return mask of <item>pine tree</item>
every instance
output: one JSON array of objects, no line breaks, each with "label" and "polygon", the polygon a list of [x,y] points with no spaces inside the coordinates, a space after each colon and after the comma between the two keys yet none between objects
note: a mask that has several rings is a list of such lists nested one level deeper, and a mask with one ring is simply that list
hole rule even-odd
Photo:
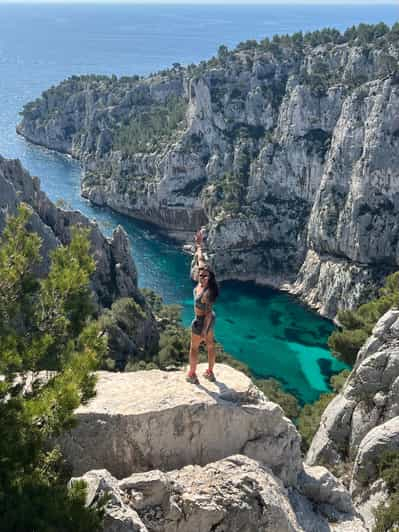
[{"label": "pine tree", "polygon": [[34,273],[41,259],[40,254],[41,238],[26,229],[31,213],[30,208],[22,204],[17,215],[9,218],[0,240],[0,529],[6,531],[79,532],[97,530],[101,522],[101,510],[85,508],[85,485],[79,482],[68,491],[67,484],[68,475],[59,450],[54,444],[55,438],[74,424],[73,410],[94,393],[94,378],[92,372],[106,349],[105,340],[101,335],[97,324],[91,317],[93,311],[89,285],[90,277],[95,269],[95,263],[89,252],[88,231],[81,228],[72,229],[70,245],[57,247],[52,253],[50,271],[46,277],[40,278]]}]

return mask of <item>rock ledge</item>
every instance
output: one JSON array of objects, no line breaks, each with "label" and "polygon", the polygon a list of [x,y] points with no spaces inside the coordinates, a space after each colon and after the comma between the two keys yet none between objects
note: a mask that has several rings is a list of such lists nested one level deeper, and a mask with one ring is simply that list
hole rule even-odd
[{"label": "rock ledge", "polygon": [[[80,475],[92,469],[106,469],[117,478],[122,478],[134,473],[160,469],[164,471],[180,468],[190,464],[203,465],[239,453],[255,459],[268,466],[287,485],[295,485],[302,465],[299,434],[278,405],[268,401],[246,376],[228,366],[218,364],[215,373],[218,381],[211,383],[202,378],[199,387],[186,383],[184,371],[164,372],[157,370],[123,373],[98,372],[97,397],[77,410],[78,424],[61,442],[64,453],[72,465],[74,475]],[[205,369],[205,364],[198,367],[199,376]]]}]

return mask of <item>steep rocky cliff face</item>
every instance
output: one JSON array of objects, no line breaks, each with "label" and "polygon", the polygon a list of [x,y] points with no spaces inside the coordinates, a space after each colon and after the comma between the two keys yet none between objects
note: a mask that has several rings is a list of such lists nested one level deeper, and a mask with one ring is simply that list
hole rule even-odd
[{"label": "steep rocky cliff face", "polygon": [[57,245],[70,243],[71,227],[75,225],[86,227],[90,230],[91,251],[96,262],[96,268],[91,281],[94,296],[99,308],[110,307],[113,302],[121,298],[132,298],[142,309],[142,319],[137,325],[135,337],[130,339],[132,355],[135,350],[143,349],[151,351],[158,343],[158,331],[154,318],[137,286],[137,271],[131,254],[130,245],[126,234],[120,226],[114,231],[111,239],[105,238],[96,224],[77,211],[64,210],[55,206],[40,188],[39,178],[31,177],[18,160],[9,160],[0,156],[0,234],[3,229],[8,215],[15,214],[21,201],[31,205],[33,211],[28,228],[38,233],[42,239],[41,255],[42,260],[38,267],[38,275],[47,273],[50,263],[50,253]]},{"label": "steep rocky cliff face", "polygon": [[385,487],[378,474],[378,461],[384,451],[399,450],[399,309],[391,309],[377,322],[372,334],[359,352],[355,366],[343,389],[332,401],[323,414],[319,428],[313,440],[307,456],[307,462],[312,465],[319,463],[329,466],[335,466],[347,461],[347,468],[350,472],[351,492],[357,507],[371,528],[374,520],[372,509],[387,498]]},{"label": "steep rocky cliff face", "polygon": [[367,44],[361,31],[349,33],[325,32],[323,37],[295,37],[244,43],[232,52],[221,49],[217,58],[184,68],[178,67],[147,78],[73,77],[44,93],[41,98],[25,106],[19,132],[31,141],[62,151],[81,159],[84,171],[82,193],[92,201],[156,224],[182,241],[202,224],[208,223],[211,257],[220,278],[251,279],[292,290],[325,315],[334,317],[338,308],[352,308],[370,295],[386,273],[398,265],[398,239],[399,97],[399,30],[396,25],[390,30],[375,27]]},{"label": "steep rocky cliff face", "polygon": [[395,309],[389,311],[379,320],[374,328],[373,333],[359,352],[356,363],[343,389],[330,403],[323,415],[319,430],[314,439],[308,454],[308,463],[324,462],[332,464],[347,458],[354,460],[358,451],[360,444],[370,430],[399,415],[399,310]]}]

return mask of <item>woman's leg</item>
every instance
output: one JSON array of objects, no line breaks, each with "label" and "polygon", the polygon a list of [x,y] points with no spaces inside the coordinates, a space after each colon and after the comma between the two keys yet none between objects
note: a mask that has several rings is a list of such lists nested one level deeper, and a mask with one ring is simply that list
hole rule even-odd
[{"label": "woman's leg", "polygon": [[200,344],[202,340],[201,336],[193,333],[191,335],[191,339],[189,357],[189,362],[190,366],[189,373],[193,375],[196,371],[196,369],[198,361],[198,352]]},{"label": "woman's leg", "polygon": [[208,333],[206,337],[206,341],[208,354],[208,366],[210,371],[214,371],[213,370],[215,364],[216,356],[215,343],[213,329],[211,329]]}]

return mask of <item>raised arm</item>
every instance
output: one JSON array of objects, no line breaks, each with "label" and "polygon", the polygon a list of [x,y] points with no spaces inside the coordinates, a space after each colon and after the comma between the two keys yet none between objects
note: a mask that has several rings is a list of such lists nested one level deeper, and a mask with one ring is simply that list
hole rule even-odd
[{"label": "raised arm", "polygon": [[199,268],[203,268],[206,264],[206,263],[202,248],[202,242],[201,244],[197,244],[195,253],[197,258],[197,261]]},{"label": "raised arm", "polygon": [[203,236],[201,230],[198,230],[195,236],[195,244],[196,248],[191,267],[191,275],[194,280],[198,281],[198,270],[206,265],[206,262],[202,247],[203,243]]}]

